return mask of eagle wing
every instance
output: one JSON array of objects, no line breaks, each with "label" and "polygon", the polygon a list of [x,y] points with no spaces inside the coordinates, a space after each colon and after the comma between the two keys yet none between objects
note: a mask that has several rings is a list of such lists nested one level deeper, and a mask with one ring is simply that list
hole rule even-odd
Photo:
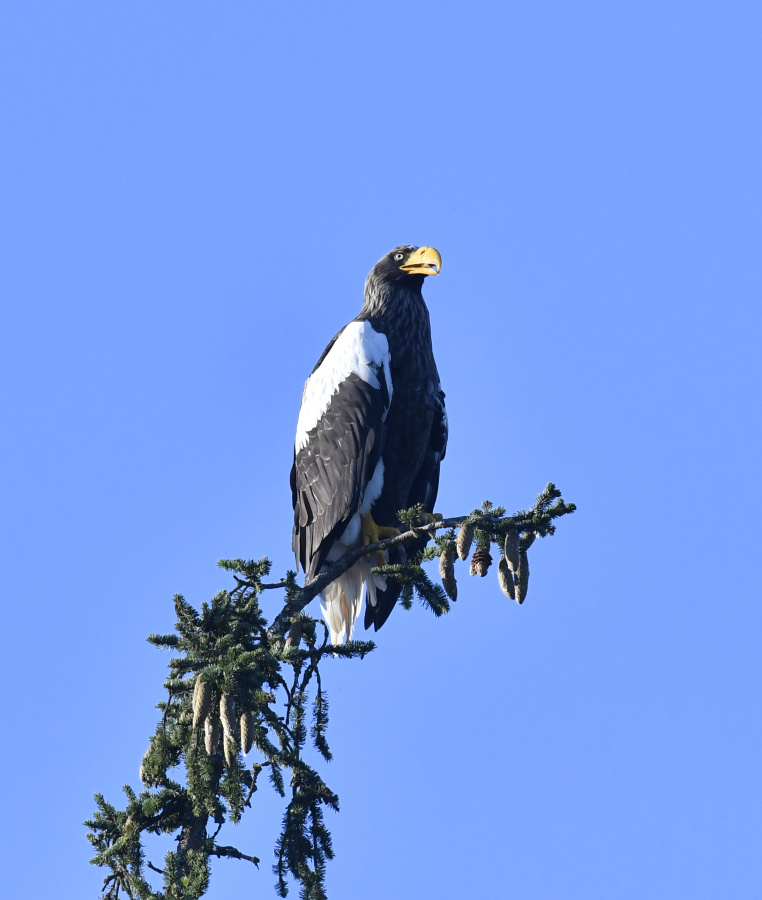
[{"label": "eagle wing", "polygon": [[440,467],[441,461],[445,458],[448,436],[448,423],[444,400],[445,396],[440,384],[435,397],[433,418],[424,460],[411,490],[410,499],[410,506],[421,502],[425,511],[433,512],[438,491]]},{"label": "eagle wing", "polygon": [[[445,458],[448,436],[448,423],[444,400],[446,396],[439,385],[434,402],[434,413],[423,460],[410,492],[408,505],[423,504],[424,511],[433,512],[438,490],[441,460]],[[386,622],[400,595],[401,585],[396,579],[389,577],[386,588],[377,591],[374,605],[366,602],[364,623],[367,630],[373,624],[376,631]],[[402,562],[398,548],[394,547],[388,551],[390,565]],[[406,547],[413,554],[423,549],[427,541],[423,539],[419,542],[413,542]]]},{"label": "eagle wing", "polygon": [[314,578],[337,539],[341,536],[354,514],[360,511],[366,491],[380,461],[385,435],[385,423],[392,397],[389,353],[386,335],[376,331],[368,320],[351,322],[329,344],[305,385],[297,428],[291,483],[294,512],[293,547],[297,562],[304,569],[307,580]]}]

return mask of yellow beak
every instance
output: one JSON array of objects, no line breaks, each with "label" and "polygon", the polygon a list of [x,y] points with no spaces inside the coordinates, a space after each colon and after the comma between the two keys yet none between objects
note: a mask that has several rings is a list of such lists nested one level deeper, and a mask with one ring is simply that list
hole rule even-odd
[{"label": "yellow beak", "polygon": [[425,246],[419,248],[411,255],[406,263],[400,267],[404,272],[412,274],[435,275],[440,273],[442,264],[441,255],[435,248]]}]

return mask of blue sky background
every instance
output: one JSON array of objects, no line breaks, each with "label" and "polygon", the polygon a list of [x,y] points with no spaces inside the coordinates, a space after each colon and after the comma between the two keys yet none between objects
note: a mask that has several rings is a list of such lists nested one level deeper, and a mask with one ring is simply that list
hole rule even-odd
[{"label": "blue sky background", "polygon": [[[29,3],[0,10],[2,274],[2,507],[4,772],[0,832],[8,897],[96,897],[100,883],[81,822],[92,813],[95,790],[118,803],[123,782],[137,786],[138,765],[156,721],[166,659],[144,641],[149,631],[171,631],[176,590],[197,604],[230,582],[214,565],[219,557],[270,555],[278,574],[291,565],[289,470],[302,383],[330,337],[359,311],[366,272],[397,243],[433,244],[443,255],[443,274],[425,285],[452,431],[437,509],[462,514],[487,498],[516,510],[553,479],[580,510],[533,550],[529,598],[521,609],[500,594],[494,577],[460,580],[460,600],[446,619],[396,610],[366,661],[328,666],[333,761],[325,774],[343,809],[330,819],[337,858],[328,871],[329,898],[443,897],[602,898],[757,898],[762,890],[759,541],[756,490],[759,466],[762,10],[751,2],[474,2],[467,4]],[[259,873],[246,863],[217,862],[208,897],[274,896],[269,866],[281,809],[261,792],[262,805],[222,837],[264,860]]]}]

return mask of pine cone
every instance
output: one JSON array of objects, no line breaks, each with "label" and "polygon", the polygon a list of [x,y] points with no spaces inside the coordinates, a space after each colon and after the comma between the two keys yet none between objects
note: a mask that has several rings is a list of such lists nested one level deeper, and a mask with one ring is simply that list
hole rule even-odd
[{"label": "pine cone", "polygon": [[468,558],[473,541],[475,529],[474,523],[467,522],[462,525],[457,538],[457,553],[459,558],[464,561]]},{"label": "pine cone", "polygon": [[519,563],[519,532],[515,529],[511,529],[506,533],[504,547],[504,552],[508,567],[513,574],[517,571]]},{"label": "pine cone", "polygon": [[238,743],[237,724],[235,717],[235,703],[233,698],[227,693],[223,693],[220,699],[220,719],[222,726],[224,736]]},{"label": "pine cone", "polygon": [[457,583],[454,574],[454,566],[455,548],[453,544],[449,543],[440,555],[439,568],[440,575],[444,589],[450,599],[456,602],[457,598]]},{"label": "pine cone", "polygon": [[477,575],[484,578],[492,562],[492,558],[487,548],[477,548],[471,560],[470,571],[470,576]]},{"label": "pine cone", "polygon": [[205,748],[208,755],[213,755],[217,753],[219,745],[220,731],[219,722],[210,715],[207,715],[204,725],[205,731]]},{"label": "pine cone", "polygon": [[521,536],[520,543],[520,549],[526,551],[532,545],[536,538],[536,532],[526,532]]},{"label": "pine cone", "polygon": [[148,748],[141,761],[139,772],[139,778],[142,784],[149,786],[153,783],[148,779],[146,778],[145,767],[148,758],[154,744],[150,743]]},{"label": "pine cone", "polygon": [[302,620],[298,619],[292,622],[284,645],[284,652],[289,650],[293,647],[298,646],[301,640],[303,629]]},{"label": "pine cone", "polygon": [[246,711],[241,715],[240,720],[241,748],[243,754],[246,755],[251,749],[254,737],[253,730],[254,720],[251,711]]},{"label": "pine cone", "polygon": [[497,571],[499,584],[502,591],[505,595],[511,599],[515,599],[515,589],[513,576],[509,565],[505,557],[500,560]]},{"label": "pine cone", "polygon": [[454,576],[451,578],[442,578],[442,585],[448,597],[453,601],[457,601],[457,582]]},{"label": "pine cone", "polygon": [[193,711],[193,729],[195,730],[206,717],[210,708],[212,695],[211,686],[207,683],[202,681],[199,675],[196,680],[194,688],[192,705]]},{"label": "pine cone", "polygon": [[223,737],[224,756],[226,764],[228,767],[232,766],[233,762],[236,758],[235,744],[227,735]]},{"label": "pine cone", "polygon": [[519,565],[515,580],[516,584],[515,588],[516,600],[519,604],[523,603],[526,597],[528,588],[529,574],[528,557],[526,551],[522,549],[520,555]]}]

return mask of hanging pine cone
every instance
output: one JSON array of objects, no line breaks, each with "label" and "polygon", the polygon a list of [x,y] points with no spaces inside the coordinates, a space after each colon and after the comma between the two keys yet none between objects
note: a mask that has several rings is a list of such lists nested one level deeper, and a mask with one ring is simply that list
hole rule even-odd
[{"label": "hanging pine cone", "polygon": [[440,556],[439,569],[441,580],[446,593],[451,600],[457,601],[457,583],[454,574],[454,566],[455,548],[453,544],[449,543],[442,552]]},{"label": "hanging pine cone", "polygon": [[240,720],[241,748],[243,754],[246,755],[250,751],[253,744],[254,735],[254,731],[253,727],[254,723],[253,715],[250,711],[246,711],[241,715]]},{"label": "hanging pine cone", "polygon": [[457,601],[457,582],[454,576],[451,578],[442,578],[442,585],[447,595],[453,602]]},{"label": "hanging pine cone", "polygon": [[457,538],[457,553],[459,558],[463,561],[468,559],[473,541],[475,529],[475,523],[467,522],[462,525]]},{"label": "hanging pine cone", "polygon": [[514,573],[517,571],[519,563],[519,532],[515,529],[511,529],[506,533],[504,545],[504,553],[507,564],[511,572]]},{"label": "hanging pine cone", "polygon": [[527,595],[529,576],[528,557],[526,551],[522,549],[520,553],[519,567],[516,574],[515,583],[516,601],[521,605],[524,601]]},{"label": "hanging pine cone", "polygon": [[205,731],[205,748],[208,755],[213,755],[217,753],[219,745],[220,733],[220,728],[218,720],[209,715],[205,719],[204,727]]},{"label": "hanging pine cone", "polygon": [[284,652],[299,645],[303,632],[303,625],[301,619],[296,619],[291,625],[284,646]]},{"label": "hanging pine cone", "polygon": [[492,562],[492,558],[488,548],[477,548],[471,560],[470,571],[470,576],[477,575],[481,577],[485,576]]},{"label": "hanging pine cone", "polygon": [[202,681],[199,675],[196,680],[194,688],[192,705],[193,711],[193,729],[195,730],[206,717],[210,708],[212,695],[211,686],[207,683]]},{"label": "hanging pine cone", "polygon": [[232,766],[233,762],[236,758],[235,744],[226,734],[223,738],[224,757],[226,764],[228,767]]},{"label": "hanging pine cone", "polygon": [[504,594],[511,599],[515,599],[515,589],[513,576],[509,565],[505,557],[500,560],[497,571],[498,575],[498,581],[501,589]]},{"label": "hanging pine cone", "polygon": [[220,699],[220,719],[222,726],[224,736],[238,743],[237,724],[235,717],[235,703],[233,698],[227,693],[223,693]]},{"label": "hanging pine cone", "polygon": [[520,543],[520,549],[526,551],[532,545],[536,538],[536,532],[526,532],[521,536]]},{"label": "hanging pine cone", "polygon": [[148,748],[141,761],[139,772],[139,778],[142,784],[149,787],[152,783],[152,781],[146,777],[146,764],[154,744],[150,743]]}]

